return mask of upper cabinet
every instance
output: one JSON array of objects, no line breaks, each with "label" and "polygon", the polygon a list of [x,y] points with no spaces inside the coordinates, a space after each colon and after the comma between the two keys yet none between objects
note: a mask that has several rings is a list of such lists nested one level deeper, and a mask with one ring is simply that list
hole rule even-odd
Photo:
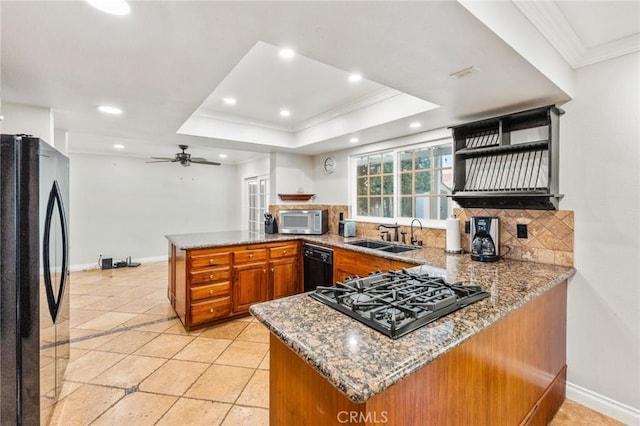
[{"label": "upper cabinet", "polygon": [[565,112],[553,105],[470,123],[453,127],[454,149],[454,188],[451,196],[461,206],[467,208],[479,207],[484,208],[557,210],[561,196],[558,191],[559,158],[558,160],[559,116]]}]

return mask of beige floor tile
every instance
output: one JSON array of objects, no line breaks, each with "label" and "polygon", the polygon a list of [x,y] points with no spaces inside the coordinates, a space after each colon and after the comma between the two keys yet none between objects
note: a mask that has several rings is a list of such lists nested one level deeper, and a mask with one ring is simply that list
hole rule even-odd
[{"label": "beige floor tile", "polygon": [[57,396],[57,400],[59,401],[66,397],[82,386],[84,386],[85,385],[81,383],[71,382],[63,380],[59,395]]},{"label": "beige floor tile", "polygon": [[159,333],[134,330],[129,330],[129,331],[118,333],[117,337],[110,340],[104,344],[98,347],[98,350],[110,352],[114,352],[126,354],[131,354],[159,335]]},{"label": "beige floor tile", "polygon": [[168,298],[168,294],[166,286],[166,280],[163,280],[163,288],[154,291],[143,297],[151,299],[157,299],[163,301],[167,300]]},{"label": "beige floor tile", "polygon": [[103,312],[100,316],[81,324],[75,327],[84,329],[105,330],[109,330],[113,329],[130,320],[136,316],[136,314],[129,313],[113,312]]},{"label": "beige floor tile", "polygon": [[169,317],[175,316],[176,314],[174,310],[168,302],[165,296],[165,300],[160,300],[146,297],[139,300],[145,300],[156,303],[156,305],[143,313],[154,315],[159,315]]},{"label": "beige floor tile", "polygon": [[242,405],[265,408],[269,408],[269,372],[264,370],[256,370],[253,376],[248,383],[241,394],[236,403]]},{"label": "beige floor tile", "polygon": [[97,303],[107,298],[103,296],[88,295],[79,295],[74,297],[72,301],[70,299],[70,308],[75,309],[80,308],[84,308],[88,305],[92,304]]},{"label": "beige floor tile", "polygon": [[70,331],[71,341],[70,347],[76,349],[84,349],[91,350],[95,349],[120,335],[120,332],[102,334],[106,332],[99,330],[94,330],[76,329],[72,328]]},{"label": "beige floor tile", "polygon": [[222,425],[225,426],[245,426],[249,425],[254,426],[269,426],[269,412],[267,409],[234,405],[229,412]]},{"label": "beige floor tile", "polygon": [[70,309],[70,319],[69,321],[70,327],[76,327],[80,325],[96,318],[102,315],[104,315],[105,311],[98,310],[76,309]]},{"label": "beige floor tile", "polygon": [[92,426],[103,426],[126,425],[137,426],[154,425],[174,403],[177,399],[176,397],[139,392],[134,392],[124,397],[95,421]]},{"label": "beige floor tile", "polygon": [[624,424],[600,413],[583,406],[571,400],[566,399],[560,408],[554,419],[551,421],[550,426],[573,426],[578,425],[601,426],[624,426]]},{"label": "beige floor tile", "polygon": [[268,351],[267,353],[258,367],[259,369],[268,370],[270,369],[270,354]]},{"label": "beige floor tile", "polygon": [[115,364],[124,358],[125,355],[113,353],[97,351],[92,351],[75,360],[70,362],[69,361],[65,375],[65,380],[83,382],[87,382]]},{"label": "beige floor tile", "polygon": [[233,341],[225,339],[218,339],[197,337],[173,357],[176,359],[185,360],[209,363],[213,363],[228,346]]},{"label": "beige floor tile", "polygon": [[143,297],[147,295],[155,289],[151,289],[147,287],[136,287],[132,288],[126,289],[123,291],[121,291],[120,296],[123,297],[127,297],[133,300],[139,298]]},{"label": "beige floor tile", "polygon": [[214,401],[234,403],[252,376],[254,371],[253,369],[219,365],[213,365],[210,366],[183,396]]},{"label": "beige floor tile", "polygon": [[134,353],[140,355],[168,358],[172,357],[181,350],[195,338],[193,337],[168,334],[161,334]]},{"label": "beige floor tile", "polygon": [[113,309],[114,312],[120,312],[135,313],[139,314],[141,313],[145,313],[151,309],[160,305],[160,304],[157,300],[141,298],[137,299]]},{"label": "beige floor tile", "polygon": [[219,324],[209,327],[203,331],[200,335],[203,337],[208,337],[226,339],[234,339],[248,326],[248,321],[238,320],[228,322]]},{"label": "beige floor tile", "polygon": [[165,331],[166,333],[184,335],[194,336],[194,337],[198,336],[202,333],[203,329],[198,329],[190,331],[187,332],[184,327],[180,321],[177,321],[174,325]]},{"label": "beige floor tile", "polygon": [[162,333],[175,324],[175,319],[169,319],[165,316],[141,314],[138,314],[137,316],[123,324],[122,327],[133,327],[137,330],[157,332]]},{"label": "beige floor tile", "polygon": [[191,386],[210,365],[205,363],[192,362],[175,360],[169,360],[140,384],[140,390],[148,392],[180,396]]},{"label": "beige floor tile", "polygon": [[53,410],[53,414],[49,426],[63,426],[74,425],[79,426],[88,425],[112,405],[124,396],[124,391],[120,389],[84,384],[65,398],[59,400]]},{"label": "beige floor tile", "polygon": [[89,381],[90,383],[108,386],[112,386],[124,388],[128,388],[137,385],[167,361],[161,358],[133,355],[129,355]]},{"label": "beige floor tile", "polygon": [[237,340],[264,343],[269,343],[270,336],[270,331],[265,326],[260,323],[254,323],[252,322],[238,335]]},{"label": "beige floor tile", "polygon": [[126,303],[130,302],[130,299],[126,298],[116,297],[105,297],[103,296],[102,300],[85,306],[84,308],[87,309],[106,311],[110,311]]},{"label": "beige floor tile", "polygon": [[257,368],[260,364],[265,355],[269,349],[269,344],[252,342],[238,341],[236,340],[230,344],[228,348],[216,359],[215,363],[220,364],[238,366],[252,368]]},{"label": "beige floor tile", "polygon": [[180,398],[175,404],[155,426],[173,426],[177,425],[200,426],[219,426],[232,405],[218,402],[196,400],[184,398]]}]

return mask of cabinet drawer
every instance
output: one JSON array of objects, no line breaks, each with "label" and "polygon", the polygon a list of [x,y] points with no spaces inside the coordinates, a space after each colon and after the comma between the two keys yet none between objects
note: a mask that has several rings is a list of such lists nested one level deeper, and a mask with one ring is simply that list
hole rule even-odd
[{"label": "cabinet drawer", "polygon": [[213,266],[222,266],[229,265],[231,261],[231,254],[227,252],[226,253],[192,254],[190,260],[190,265],[192,269],[209,268]]},{"label": "cabinet drawer", "polygon": [[276,258],[288,257],[297,255],[297,244],[289,244],[291,245],[286,245],[275,247],[269,249],[269,255],[271,259]]},{"label": "cabinet drawer", "polygon": [[194,325],[206,322],[229,315],[231,310],[231,297],[224,297],[216,299],[210,301],[194,303],[191,304],[191,324]]},{"label": "cabinet drawer", "polygon": [[191,277],[191,284],[194,285],[203,284],[216,281],[230,280],[230,268],[227,266],[217,268],[213,268],[190,273]]},{"label": "cabinet drawer", "polygon": [[267,256],[267,249],[257,249],[253,250],[248,250],[238,251],[234,252],[234,262],[238,263],[261,260],[266,260]]},{"label": "cabinet drawer", "polygon": [[195,302],[201,300],[211,298],[215,298],[230,295],[230,282],[226,281],[222,282],[213,284],[199,286],[191,288],[191,300]]}]

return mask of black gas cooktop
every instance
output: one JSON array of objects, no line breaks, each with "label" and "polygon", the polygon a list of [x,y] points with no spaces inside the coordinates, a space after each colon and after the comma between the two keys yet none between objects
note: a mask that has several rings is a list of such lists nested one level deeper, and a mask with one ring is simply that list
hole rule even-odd
[{"label": "black gas cooktop", "polygon": [[315,291],[309,294],[313,298],[395,339],[468,305],[488,297],[489,293],[485,292],[478,286],[464,286],[459,283],[448,284],[441,276],[415,275],[406,270],[383,273],[375,273],[363,278],[357,277],[336,283],[336,287],[317,287]]}]

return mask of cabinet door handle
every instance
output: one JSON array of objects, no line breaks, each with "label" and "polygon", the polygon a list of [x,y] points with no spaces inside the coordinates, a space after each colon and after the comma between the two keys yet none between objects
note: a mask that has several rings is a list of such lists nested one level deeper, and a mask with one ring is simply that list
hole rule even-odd
[{"label": "cabinet door handle", "polygon": [[263,273],[266,273],[267,272],[266,268],[263,268]]},{"label": "cabinet door handle", "polygon": [[283,250],[283,254],[287,255],[285,254],[287,254],[287,250]]},{"label": "cabinet door handle", "polygon": [[273,273],[274,272],[274,268],[271,268],[271,272]]}]

